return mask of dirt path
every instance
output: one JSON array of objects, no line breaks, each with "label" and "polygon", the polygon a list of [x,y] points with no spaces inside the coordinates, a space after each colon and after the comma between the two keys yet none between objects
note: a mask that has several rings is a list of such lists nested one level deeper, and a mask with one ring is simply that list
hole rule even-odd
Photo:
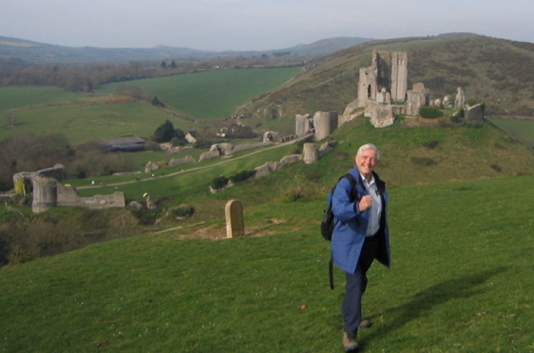
[{"label": "dirt path", "polygon": [[294,143],[299,140],[292,140],[282,143],[278,144],[259,150],[253,151],[242,156],[234,158],[230,156],[227,158],[215,164],[200,167],[196,167],[188,169],[185,169],[175,172],[159,176],[156,178],[148,177],[150,178],[139,179],[139,181],[134,180],[130,181],[115,183],[103,185],[99,185],[83,186],[77,187],[77,189],[89,189],[123,185],[136,183],[142,181],[147,181],[156,180],[160,178],[164,178],[171,177],[181,174],[219,166],[230,162],[248,157],[262,152],[281,147]]}]

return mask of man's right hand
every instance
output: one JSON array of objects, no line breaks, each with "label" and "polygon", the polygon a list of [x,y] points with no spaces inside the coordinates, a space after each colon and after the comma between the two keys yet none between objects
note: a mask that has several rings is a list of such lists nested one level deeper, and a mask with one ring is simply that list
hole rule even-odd
[{"label": "man's right hand", "polygon": [[358,207],[360,211],[361,212],[365,211],[371,208],[372,204],[372,196],[368,195],[364,195],[360,200]]}]

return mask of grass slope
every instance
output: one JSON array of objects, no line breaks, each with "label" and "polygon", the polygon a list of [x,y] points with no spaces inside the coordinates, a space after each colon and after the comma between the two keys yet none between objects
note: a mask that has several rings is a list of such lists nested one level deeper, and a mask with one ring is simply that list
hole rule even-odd
[{"label": "grass slope", "polygon": [[[179,111],[195,118],[209,120],[219,119],[232,115],[239,106],[262,94],[271,90],[289,80],[300,72],[301,68],[283,69],[251,69],[211,71],[192,74],[172,76],[163,78],[131,81],[127,83],[139,85],[143,90],[155,95],[167,105]],[[103,93],[111,93],[121,83],[105,85],[96,92]]]},{"label": "grass slope", "polygon": [[[20,134],[31,133],[43,134],[56,133],[64,133],[73,145],[78,145],[93,139],[111,138],[129,134],[134,134],[147,137],[152,135],[156,128],[167,120],[171,120],[174,126],[185,131],[197,130],[201,131],[205,122],[186,120],[175,117],[149,104],[111,95],[118,84],[109,84],[95,92],[104,96],[85,96],[51,87],[10,87],[0,88],[0,111],[5,118],[12,117],[16,123],[14,127],[10,127],[3,123],[0,127],[0,139]],[[141,86],[143,90],[155,94],[168,105],[190,116],[201,119],[218,119],[233,114],[239,106],[287,81],[299,72],[299,67],[289,69],[261,69],[217,71],[127,82]]]},{"label": "grass slope", "polygon": [[129,134],[134,134],[147,137],[151,136],[158,126],[162,124],[167,120],[171,120],[175,127],[189,131],[193,129],[198,129],[202,126],[170,115],[148,103],[114,96],[104,96],[100,97],[85,97],[55,104],[38,105],[11,111],[11,115],[17,117],[16,127],[8,127],[4,124],[0,128],[0,139],[20,134],[31,133],[39,134],[62,133],[67,137],[72,145],[78,145],[91,140],[117,137]]},{"label": "grass slope", "polygon": [[[116,352],[251,352],[340,352],[342,323],[339,308],[343,293],[341,272],[336,272],[337,290],[328,290],[327,275],[328,245],[317,233],[324,198],[316,198],[308,202],[276,203],[246,209],[247,229],[261,236],[218,241],[200,240],[179,241],[174,233],[153,234],[91,246],[81,250],[2,269],[0,275],[2,317],[5,324],[1,333],[0,350],[11,352],[95,352],[105,350]],[[530,195],[534,192],[532,176],[403,187],[391,189],[390,221],[392,234],[393,266],[390,271],[375,263],[370,272],[370,284],[364,300],[364,315],[373,319],[375,326],[361,332],[360,340],[365,352],[459,352],[533,351],[534,345],[531,334],[534,329],[531,313],[534,304],[532,274],[532,206]]]},{"label": "grass slope", "polygon": [[9,87],[0,87],[0,112],[11,109],[31,107],[37,105],[55,104],[64,102],[73,99],[82,98],[79,94],[72,92],[67,92],[62,89],[55,87],[20,87],[13,86]]},{"label": "grass slope", "polygon": [[[317,163],[309,165],[298,163],[286,166],[275,173],[261,179],[248,181],[217,195],[210,195],[208,185],[213,178],[220,175],[229,176],[241,170],[250,170],[267,162],[276,162],[294,150],[295,146],[290,145],[274,149],[268,149],[246,158],[238,158],[254,151],[245,151],[228,158],[185,164],[175,168],[165,168],[157,171],[159,178],[150,178],[150,173],[131,176],[93,178],[97,185],[103,181],[107,186],[79,190],[81,196],[91,196],[97,194],[110,194],[118,190],[124,192],[127,200],[141,200],[145,191],[156,198],[170,198],[175,206],[183,203],[192,204],[197,210],[196,214],[185,223],[190,224],[224,217],[224,203],[231,198],[240,199],[246,204],[253,205],[269,202],[279,197],[296,198],[324,194],[335,180],[353,166],[353,155],[361,144],[370,142],[380,147],[382,155],[380,166],[381,175],[390,187],[395,187],[461,180],[472,180],[530,174],[534,174],[534,159],[532,153],[524,145],[506,139],[506,134],[487,123],[478,128],[466,126],[432,127],[409,128],[400,123],[383,129],[375,129],[365,118],[358,118],[344,125],[330,137],[340,144]],[[91,180],[74,180],[66,182],[78,187],[88,186]],[[435,148],[426,147],[430,142],[435,142]],[[140,183],[133,182],[137,176],[143,179]]]},{"label": "grass slope", "polygon": [[534,120],[504,119],[492,118],[488,120],[511,136],[532,149],[534,149]]}]

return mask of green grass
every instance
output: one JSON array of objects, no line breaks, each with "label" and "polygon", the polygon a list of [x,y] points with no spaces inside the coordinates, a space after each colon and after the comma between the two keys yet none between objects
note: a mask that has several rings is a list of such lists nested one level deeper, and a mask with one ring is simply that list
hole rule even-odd
[{"label": "green grass", "polygon": [[[232,115],[238,107],[263,93],[274,89],[299,73],[301,68],[291,68],[287,69],[252,69],[212,71],[192,74],[173,76],[162,78],[130,81],[126,84],[139,85],[144,91],[154,94],[167,105],[190,116],[201,119],[210,120],[219,119]],[[120,83],[115,83],[102,86],[96,93],[112,93]]]},{"label": "green grass", "polygon": [[[19,134],[34,133],[38,134],[61,133],[66,135],[72,145],[76,146],[90,140],[116,137],[131,134],[148,137],[166,120],[171,120],[175,128],[179,128],[184,131],[201,130],[206,125],[175,117],[149,104],[142,102],[132,102],[117,104],[110,103],[123,98],[111,95],[118,84],[108,84],[95,92],[106,96],[98,97],[85,96],[51,87],[10,87],[0,88],[0,112],[6,122],[0,125],[0,140]],[[262,94],[275,88],[298,73],[300,68],[289,69],[264,69],[228,70],[133,81],[126,83],[140,85],[143,90],[155,94],[170,107],[196,118],[209,120],[222,118],[233,114],[239,106]],[[14,118],[16,123],[14,127],[7,127],[7,118]]]},{"label": "green grass", "polygon": [[13,111],[12,115],[17,117],[16,127],[7,127],[4,123],[0,127],[0,138],[5,138],[19,134],[31,133],[40,134],[63,133],[69,140],[75,146],[91,140],[110,138],[131,134],[148,137],[152,135],[156,128],[167,120],[172,121],[175,127],[187,131],[200,128],[203,126],[170,115],[159,109],[147,103],[141,102],[132,102],[120,104],[110,104],[106,103],[121,97],[105,96],[107,97],[87,97],[58,104],[52,104],[27,108]]},{"label": "green grass", "polygon": [[[273,149],[266,149],[250,158],[239,159],[240,156],[253,152],[259,151],[257,150],[239,152],[229,159],[214,159],[196,163],[191,163],[173,168],[165,168],[154,172],[159,178],[150,178],[151,173],[142,173],[138,175],[92,178],[98,183],[103,182],[108,186],[89,189],[82,189],[78,191],[81,196],[91,196],[95,194],[110,194],[114,192],[116,187],[112,184],[134,181],[136,177],[142,178],[142,182],[137,182],[117,186],[118,190],[124,192],[127,199],[140,200],[145,192],[157,198],[167,197],[181,200],[195,198],[205,199],[209,194],[209,185],[212,179],[219,175],[230,176],[242,170],[251,170],[267,162],[278,161],[287,154],[294,147],[290,145]],[[66,182],[76,186],[89,186],[89,180],[72,180]],[[185,172],[170,176],[169,174],[183,170]]]},{"label": "green grass", "polygon": [[512,137],[523,143],[529,147],[534,149],[534,121],[530,120],[503,119],[496,118],[490,118],[489,121],[507,133]]},{"label": "green grass", "polygon": [[64,102],[73,99],[81,98],[82,96],[76,93],[64,91],[63,89],[55,87],[13,87],[0,87],[0,112],[11,109],[30,107],[38,105],[55,104]]},{"label": "green grass", "polygon": [[[9,352],[93,352],[102,351],[125,352],[337,352],[341,350],[342,319],[338,309],[343,295],[343,275],[336,270],[336,290],[329,290],[327,276],[328,245],[318,234],[318,225],[325,199],[316,198],[309,202],[277,203],[245,209],[247,231],[259,236],[220,241],[200,240],[179,241],[175,233],[152,234],[92,246],[73,252],[2,269],[0,273],[0,304],[4,324],[0,339],[0,349]],[[370,272],[370,282],[364,301],[364,315],[373,319],[375,326],[361,331],[360,340],[364,352],[529,352],[534,350],[532,310],[534,285],[531,279],[533,268],[532,228],[534,207],[531,201],[534,184],[531,176],[392,188],[390,213],[393,259],[391,271],[375,263]]]}]

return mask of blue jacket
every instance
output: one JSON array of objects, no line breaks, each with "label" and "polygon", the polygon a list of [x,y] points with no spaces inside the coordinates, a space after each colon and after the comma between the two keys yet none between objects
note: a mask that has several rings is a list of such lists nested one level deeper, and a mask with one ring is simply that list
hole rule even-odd
[{"label": "blue jacket", "polygon": [[[357,182],[356,187],[358,194],[357,199],[351,202],[351,182],[346,178],[342,178],[335,188],[332,199],[332,210],[335,217],[335,225],[331,243],[331,250],[333,259],[337,267],[350,274],[354,274],[364,242],[370,214],[369,210],[360,212],[358,208],[359,199],[368,193],[356,166],[350,172],[355,178]],[[387,220],[387,208],[388,196],[386,191],[384,182],[380,180],[377,174],[373,173],[379,191],[381,191],[382,205],[382,213],[380,221],[380,230],[375,236],[381,237],[376,257],[377,260],[389,268],[391,263],[390,259],[389,232]]]}]

